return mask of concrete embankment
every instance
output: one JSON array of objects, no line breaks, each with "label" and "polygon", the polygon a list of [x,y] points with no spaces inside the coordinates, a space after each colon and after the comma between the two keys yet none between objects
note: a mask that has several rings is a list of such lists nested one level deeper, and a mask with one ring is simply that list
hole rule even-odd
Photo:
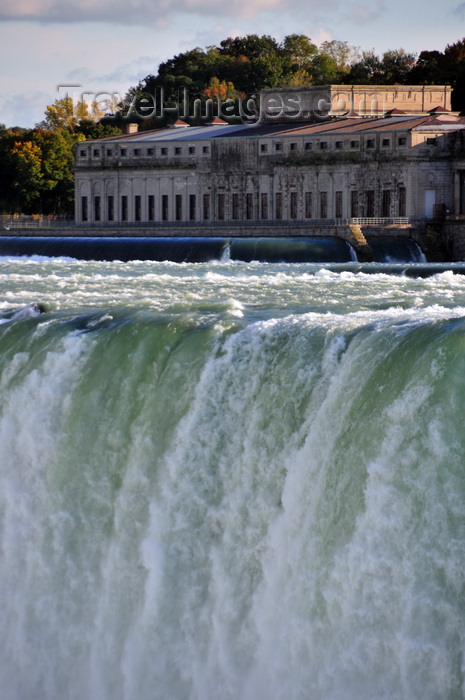
[{"label": "concrete embankment", "polygon": [[442,225],[442,237],[444,241],[444,244],[452,260],[457,261],[465,261],[465,216],[460,217],[450,218]]}]

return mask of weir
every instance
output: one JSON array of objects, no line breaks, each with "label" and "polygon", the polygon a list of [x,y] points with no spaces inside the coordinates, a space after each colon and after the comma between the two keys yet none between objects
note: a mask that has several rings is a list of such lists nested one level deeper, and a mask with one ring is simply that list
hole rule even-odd
[{"label": "weir", "polygon": [[401,263],[405,262],[418,263],[427,263],[426,258],[418,244],[410,238],[399,238],[391,236],[375,237],[366,236],[366,240],[375,262],[388,263]]},{"label": "weir", "polygon": [[[208,236],[198,237],[152,237],[20,236],[0,236],[0,256],[31,256],[64,257],[85,260],[144,260],[182,262],[206,262],[224,259],[226,255],[231,260],[246,262],[254,261],[274,263],[278,262],[303,263],[344,263],[358,260],[356,249],[346,240],[336,237],[223,237]],[[372,260],[376,262],[391,262],[412,263],[425,261],[417,244],[409,238],[384,237],[370,239],[367,246],[373,251]]]}]

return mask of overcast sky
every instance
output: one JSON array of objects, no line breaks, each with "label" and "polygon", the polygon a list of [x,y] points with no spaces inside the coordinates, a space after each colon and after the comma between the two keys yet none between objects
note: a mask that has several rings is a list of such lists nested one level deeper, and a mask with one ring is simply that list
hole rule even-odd
[{"label": "overcast sky", "polygon": [[226,37],[250,34],[268,34],[280,41],[286,34],[304,33],[318,44],[325,40],[336,39],[382,55],[385,50],[402,48],[418,54],[421,50],[441,50],[465,36],[465,4],[447,0],[441,3],[433,3],[422,0],[361,0],[353,2],[338,0],[240,0],[94,0],[0,0],[0,66],[0,124],[32,127],[43,118],[45,107],[68,93],[77,98],[83,92],[90,96],[106,94],[124,96],[128,88],[150,74],[156,74],[159,63],[189,49],[217,44]]}]

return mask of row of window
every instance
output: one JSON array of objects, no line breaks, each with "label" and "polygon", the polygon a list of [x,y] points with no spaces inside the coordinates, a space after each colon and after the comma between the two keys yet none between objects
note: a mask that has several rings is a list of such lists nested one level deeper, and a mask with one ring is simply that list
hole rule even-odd
[{"label": "row of window", "polygon": [[[207,220],[277,219],[297,219],[299,215],[299,203],[298,192],[290,192],[287,208],[285,208],[282,192],[274,193],[274,201],[269,193],[261,193],[257,201],[253,193],[248,193],[243,197],[234,192],[227,200],[225,193],[219,193],[216,198],[216,209],[212,196],[207,193],[198,198],[196,194],[188,194],[187,199],[181,194],[174,195],[174,210],[171,212],[169,195],[162,195],[157,203],[154,195],[149,195],[144,203],[141,195],[134,195],[132,213],[128,195],[120,196],[120,217],[117,216],[115,196],[110,195],[105,198],[105,211],[103,211],[103,199],[99,194],[93,197],[92,221],[96,222],[105,221],[111,222],[119,220],[123,222],[162,221]],[[332,216],[337,219],[345,216],[356,217],[362,216],[376,217],[406,216],[406,191],[404,187],[399,187],[397,193],[397,213],[392,212],[393,196],[392,190],[383,190],[380,206],[376,206],[375,191],[350,191],[349,212],[344,212],[343,191],[335,191]],[[325,219],[330,216],[328,198],[328,192],[322,190],[317,196],[308,190],[304,194],[300,216],[306,219]],[[81,221],[86,222],[90,221],[89,200],[88,196],[81,196]],[[200,201],[200,211],[197,210]]]},{"label": "row of window", "polygon": [[[353,139],[348,142],[340,140],[330,141],[320,141],[315,143],[311,141],[304,142],[303,147],[304,151],[321,150],[329,150],[332,146],[336,150],[345,150],[348,146],[352,150],[356,150],[360,149],[360,139]],[[260,153],[280,152],[284,152],[284,143],[280,141],[271,145],[267,143],[260,143]],[[377,146],[375,138],[368,138],[365,142],[365,149],[373,149]],[[391,148],[391,138],[381,138],[381,148]],[[288,151],[295,152],[299,151],[299,143],[290,141]],[[404,135],[397,138],[397,146],[407,146],[407,139]]]},{"label": "row of window", "polygon": [[[129,149],[125,147],[93,147],[90,154],[94,158],[99,158],[103,155],[107,157],[153,157],[182,156],[210,155],[210,145],[187,145],[178,146],[136,147]],[[278,153],[286,151],[290,153],[301,151],[324,150],[332,149],[342,151],[347,149],[354,150],[360,149],[361,143],[360,139],[353,139],[349,141],[336,140],[332,141],[323,140],[318,142],[306,141],[302,143],[278,141],[272,143],[260,142],[260,153]],[[376,138],[366,138],[364,147],[369,150],[376,147]],[[381,148],[391,148],[391,138],[381,138]],[[397,145],[402,147],[407,145],[407,136],[398,136]],[[86,158],[88,154],[87,148],[81,148],[78,155],[82,158]]]},{"label": "row of window", "polygon": [[[93,147],[91,150],[91,156],[94,158],[100,158],[103,154],[107,157],[120,157],[124,158],[129,156],[134,157],[146,157],[176,155],[174,156],[189,155],[193,156],[198,154],[207,155],[210,153],[210,147],[206,145],[196,147],[191,145],[186,147],[177,146],[169,149],[167,146],[149,147],[137,147],[129,149],[126,147],[107,147],[102,149],[101,147]],[[82,147],[79,151],[79,156],[85,159],[88,155],[88,150]]]}]

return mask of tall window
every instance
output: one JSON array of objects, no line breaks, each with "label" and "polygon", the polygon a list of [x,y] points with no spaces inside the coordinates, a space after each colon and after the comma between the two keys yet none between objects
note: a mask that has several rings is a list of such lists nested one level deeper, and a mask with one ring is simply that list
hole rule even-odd
[{"label": "tall window", "polygon": [[253,194],[251,193],[247,193],[246,198],[246,218],[249,219],[253,219]]},{"label": "tall window", "polygon": [[397,214],[401,217],[405,217],[406,215],[406,191],[405,187],[399,187],[398,196],[398,208],[399,214]]},{"label": "tall window", "polygon": [[237,193],[233,193],[232,198],[232,219],[235,220],[239,219],[239,194]]},{"label": "tall window", "polygon": [[126,195],[122,195],[121,200],[121,220],[124,221],[128,221],[128,198]]},{"label": "tall window", "polygon": [[282,219],[282,194],[283,193],[279,192],[275,194],[275,218],[278,220]]},{"label": "tall window", "polygon": [[176,221],[181,221],[182,219],[182,195],[178,193],[175,197],[175,217]]},{"label": "tall window", "polygon": [[223,193],[219,193],[218,196],[218,219],[220,220],[224,220],[225,216],[225,194]]},{"label": "tall window", "polygon": [[327,217],[327,192],[320,192],[320,218],[322,219],[326,219]]},{"label": "tall window", "polygon": [[98,222],[99,221],[101,220],[101,200],[100,196],[95,196],[94,199],[94,220]]},{"label": "tall window", "polygon": [[297,217],[297,191],[296,193],[295,191],[290,193],[290,218],[292,219],[296,219]]},{"label": "tall window", "polygon": [[82,196],[81,199],[81,218],[83,222],[87,222],[88,220],[88,200],[87,196]]},{"label": "tall window", "polygon": [[210,195],[208,194],[204,194],[203,197],[203,219],[205,220],[209,220],[210,216]]},{"label": "tall window", "polygon": [[339,219],[341,219],[343,215],[343,195],[342,191],[336,191],[335,194],[335,217]]},{"label": "tall window", "polygon": [[311,219],[312,217],[312,192],[306,192],[305,195],[305,218]]},{"label": "tall window", "polygon": [[262,193],[261,196],[261,219],[265,219],[264,220],[268,219],[268,194],[266,193]]},{"label": "tall window", "polygon": [[366,192],[366,216],[369,217],[374,217],[375,215],[375,196],[374,190],[371,190]]},{"label": "tall window", "polygon": [[355,218],[359,216],[358,195],[358,191],[351,191],[351,217]]},{"label": "tall window", "polygon": [[189,197],[189,220],[193,222],[196,218],[196,195],[194,194],[190,194]]},{"label": "tall window", "polygon": [[383,190],[382,197],[382,217],[386,217],[387,218],[391,216],[391,191],[389,190]]},{"label": "tall window", "polygon": [[135,221],[141,221],[141,196],[139,195],[135,195],[134,202],[134,217]]},{"label": "tall window", "polygon": [[148,220],[150,221],[154,221],[155,217],[155,196],[153,195],[149,195],[148,198]]},{"label": "tall window", "polygon": [[107,198],[107,217],[108,221],[114,221],[114,196],[110,194]]},{"label": "tall window", "polygon": [[161,201],[162,207],[162,220],[164,221],[168,221],[168,210],[169,204],[168,195],[162,195],[162,203]]}]

